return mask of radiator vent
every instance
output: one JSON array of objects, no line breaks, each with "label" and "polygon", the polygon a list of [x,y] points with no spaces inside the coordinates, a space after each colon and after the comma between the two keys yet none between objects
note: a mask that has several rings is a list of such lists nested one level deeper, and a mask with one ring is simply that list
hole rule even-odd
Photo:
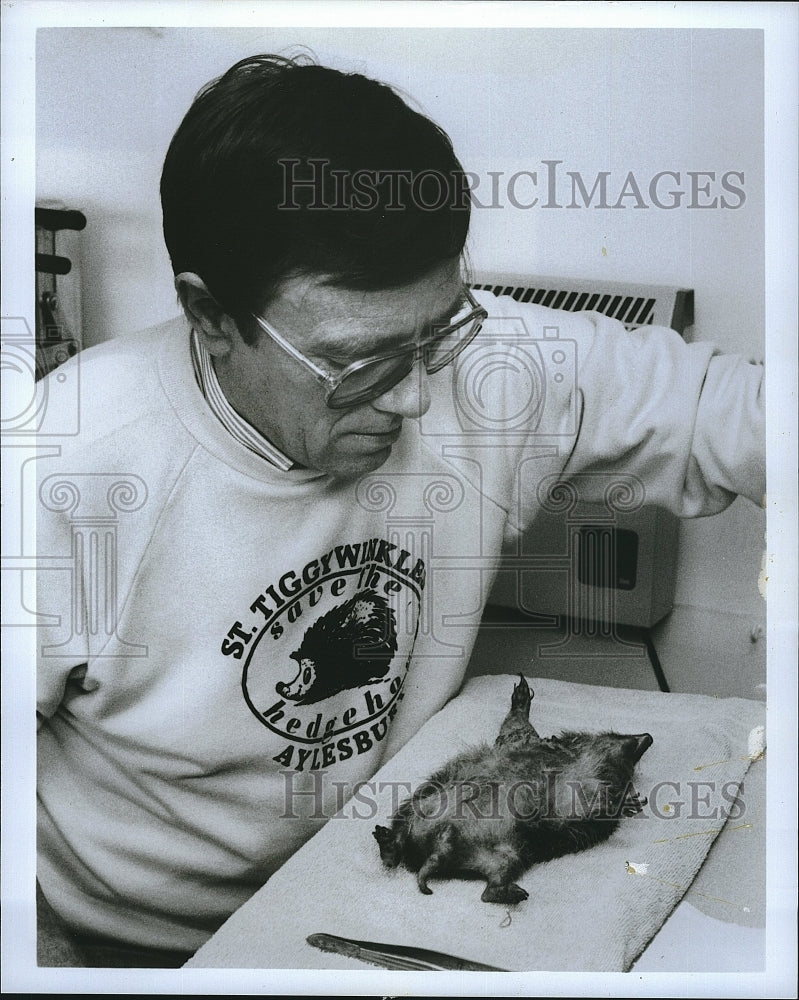
[{"label": "radiator vent", "polygon": [[489,291],[498,296],[509,296],[522,303],[531,303],[567,311],[594,310],[621,321],[627,329],[656,324],[669,327],[682,334],[693,322],[693,290],[669,286],[628,284],[596,281],[575,281],[559,278],[538,278],[501,274],[478,273],[472,288]]}]

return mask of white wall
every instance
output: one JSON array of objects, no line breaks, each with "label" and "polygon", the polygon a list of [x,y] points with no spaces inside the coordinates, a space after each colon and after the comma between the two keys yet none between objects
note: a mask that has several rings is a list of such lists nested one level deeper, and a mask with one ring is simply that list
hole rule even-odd
[{"label": "white wall", "polygon": [[[158,181],[167,144],[197,89],[240,57],[260,51],[280,51],[305,43],[324,62],[373,75],[401,87],[450,132],[465,167],[481,175],[480,199],[489,181],[485,171],[538,170],[543,189],[543,159],[557,159],[589,180],[599,170],[611,170],[610,190],[617,190],[630,169],[643,184],[660,170],[744,170],[746,201],[741,209],[633,209],[631,199],[622,210],[516,208],[506,200],[502,209],[475,209],[472,242],[474,264],[560,274],[686,284],[697,290],[696,336],[717,340],[723,348],[762,353],[763,228],[762,221],[763,140],[761,34],[755,31],[585,30],[307,29],[40,29],[37,50],[37,180],[39,197],[59,197],[81,207],[88,216],[85,317],[89,344],[170,315],[174,305],[167,259],[161,244]],[[517,188],[520,201],[532,191],[521,178]]]},{"label": "white wall", "polygon": [[[372,75],[402,88],[448,131],[465,167],[481,177],[478,198],[488,193],[487,171],[537,171],[538,190],[519,182],[518,198],[546,197],[543,160],[562,160],[561,170],[579,171],[589,184],[599,170],[608,170],[612,204],[630,170],[645,193],[650,178],[659,171],[677,170],[687,191],[687,171],[744,172],[745,203],[736,209],[678,207],[625,208],[515,208],[502,193],[502,208],[475,210],[470,246],[475,266],[565,275],[686,285],[696,290],[695,338],[715,341],[720,347],[762,359],[764,335],[762,37],[760,31],[721,30],[305,29],[40,29],[37,42],[37,185],[39,198],[56,198],[85,212],[84,339],[88,345],[176,314],[168,259],[161,240],[158,183],[164,150],[196,90],[244,55],[306,45],[322,62]],[[765,607],[756,587],[766,521],[762,513],[740,500],[717,518],[683,525],[677,603],[699,617],[717,649],[720,672],[731,659],[745,661],[743,685],[747,686],[753,647],[748,634],[765,620]],[[673,640],[667,630],[662,637],[666,673]],[[674,653],[673,671],[683,669],[684,653]],[[766,662],[758,653],[756,675]]]}]

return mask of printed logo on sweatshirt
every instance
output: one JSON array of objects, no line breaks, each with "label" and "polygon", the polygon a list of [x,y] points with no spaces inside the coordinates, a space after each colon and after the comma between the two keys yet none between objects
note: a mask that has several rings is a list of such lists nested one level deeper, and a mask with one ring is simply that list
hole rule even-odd
[{"label": "printed logo on sweatshirt", "polygon": [[313,771],[370,751],[384,738],[399,705],[416,634],[426,574],[424,561],[381,538],[339,546],[296,571],[287,572],[257,596],[250,606],[250,621],[236,621],[221,644],[223,654],[244,661],[242,687],[247,705],[264,726],[287,741],[273,759],[287,769]]}]

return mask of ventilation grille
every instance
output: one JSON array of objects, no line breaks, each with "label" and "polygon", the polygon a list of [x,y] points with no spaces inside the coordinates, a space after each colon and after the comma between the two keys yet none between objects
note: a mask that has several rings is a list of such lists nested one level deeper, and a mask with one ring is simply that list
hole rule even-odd
[{"label": "ventilation grille", "polygon": [[531,303],[567,311],[594,310],[621,321],[627,329],[654,324],[667,326],[682,334],[693,322],[693,291],[669,286],[645,285],[587,281],[583,282],[566,279],[480,273],[472,288],[489,291],[498,296],[509,296],[522,303]]}]

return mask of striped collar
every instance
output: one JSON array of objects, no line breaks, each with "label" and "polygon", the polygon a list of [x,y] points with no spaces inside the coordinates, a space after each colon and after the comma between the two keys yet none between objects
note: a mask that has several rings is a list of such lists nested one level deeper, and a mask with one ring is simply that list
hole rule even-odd
[{"label": "striped collar", "polygon": [[240,443],[282,471],[288,471],[296,464],[277,448],[266,438],[234,410],[226,398],[219,384],[213,365],[211,356],[200,340],[195,330],[191,330],[191,355],[195,376],[200,389],[211,410],[228,432]]}]

